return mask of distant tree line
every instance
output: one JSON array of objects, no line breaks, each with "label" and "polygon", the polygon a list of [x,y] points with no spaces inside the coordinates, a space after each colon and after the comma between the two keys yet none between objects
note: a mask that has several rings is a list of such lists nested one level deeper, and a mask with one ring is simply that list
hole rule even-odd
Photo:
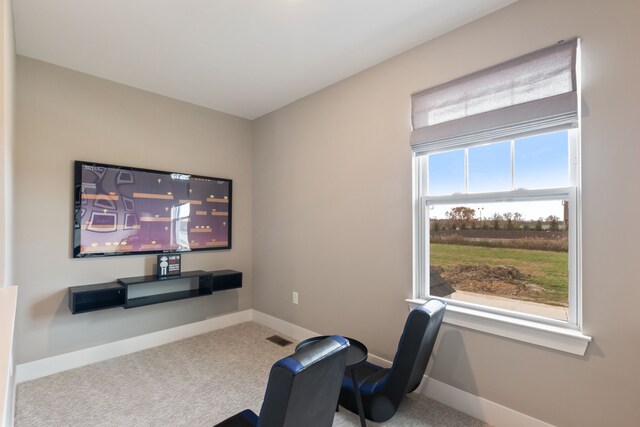
[{"label": "distant tree line", "polygon": [[477,217],[475,209],[463,206],[457,206],[446,212],[446,219],[431,219],[432,231],[449,230],[532,230],[541,231],[545,230],[554,231],[563,231],[566,227],[556,215],[550,215],[545,218],[540,217],[536,220],[525,220],[522,214],[518,212],[495,213],[490,217],[481,219]]}]

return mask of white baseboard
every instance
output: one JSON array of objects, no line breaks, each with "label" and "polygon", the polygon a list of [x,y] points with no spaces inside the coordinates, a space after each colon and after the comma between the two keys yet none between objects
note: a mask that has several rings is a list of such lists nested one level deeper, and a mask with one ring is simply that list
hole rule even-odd
[{"label": "white baseboard", "polygon": [[14,329],[18,292],[18,286],[2,287],[0,284],[0,426],[11,426],[11,421],[13,416],[12,395],[14,379],[13,361],[14,337]]},{"label": "white baseboard", "polygon": [[132,353],[187,338],[244,322],[252,320],[252,309],[241,311],[165,330],[147,334],[59,355],[17,365],[15,372],[15,382],[19,383],[32,380],[60,372]]},{"label": "white baseboard", "polygon": [[[89,364],[132,353],[248,321],[254,321],[299,341],[320,334],[253,309],[229,314],[182,326],[85,349],[18,365],[15,370],[15,384],[20,383]],[[553,427],[552,425],[467,392],[429,377],[425,376],[418,391],[430,398],[476,418],[497,427],[505,426],[534,427]],[[392,362],[369,353],[370,362],[389,368]]]},{"label": "white baseboard", "polygon": [[16,388],[15,381],[15,371],[13,367],[13,352],[11,352],[9,356],[9,370],[6,389],[3,406],[1,405],[4,409],[0,419],[0,426],[5,427],[9,427],[14,425],[15,393]]},{"label": "white baseboard", "polygon": [[484,422],[497,427],[505,426],[532,427],[553,427],[552,425],[540,420],[514,410],[452,386],[429,377],[425,376],[421,385],[419,392],[430,398],[474,417]]},{"label": "white baseboard", "polygon": [[10,391],[8,392],[7,403],[8,407],[6,408],[5,421],[4,426],[9,427],[14,425],[15,412],[16,392],[16,386],[14,375],[14,373],[10,379]]},{"label": "white baseboard", "polygon": [[[252,320],[270,328],[297,341],[301,341],[314,336],[325,335],[329,333],[320,333],[309,330],[256,310],[252,310]],[[374,355],[369,353],[368,360],[373,363],[383,367],[390,367],[392,362]]]},{"label": "white baseboard", "polygon": [[252,310],[252,320],[277,331],[282,334],[286,335],[298,341],[301,341],[311,337],[320,335],[319,333],[309,330],[256,310]]}]

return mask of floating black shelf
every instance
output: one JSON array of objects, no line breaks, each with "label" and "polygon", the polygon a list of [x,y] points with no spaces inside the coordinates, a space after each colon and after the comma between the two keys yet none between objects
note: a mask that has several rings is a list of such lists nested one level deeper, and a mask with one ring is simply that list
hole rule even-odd
[{"label": "floating black shelf", "polygon": [[212,278],[212,292],[220,291],[237,288],[241,287],[242,283],[242,273],[232,270],[220,270],[211,272]]},{"label": "floating black shelf", "polygon": [[[242,273],[232,270],[223,270],[208,272],[201,270],[184,272],[179,275],[159,278],[155,275],[121,278],[115,282],[69,287],[69,307],[73,315],[77,314],[116,307],[131,308],[172,301],[209,295],[215,292],[242,287]],[[198,277],[198,288],[129,298],[129,286],[180,279],[192,279]]]},{"label": "floating black shelf", "polygon": [[201,293],[196,288],[191,290],[181,291],[153,295],[128,299],[125,308],[132,308],[177,300],[191,298],[208,295],[212,293],[206,294]]},{"label": "floating black shelf", "polygon": [[90,285],[69,287],[69,307],[73,315],[86,312],[124,306],[126,298],[126,289],[116,282],[97,284]]},{"label": "floating black shelf", "polygon": [[[152,275],[132,277],[116,279],[118,283],[124,286],[139,284],[144,283],[156,282],[189,278],[197,277],[205,275],[212,275],[212,272],[206,272],[202,270],[192,271],[184,272],[178,275],[165,276],[159,277],[156,275]],[[223,270],[226,271],[232,271],[230,270]]]}]

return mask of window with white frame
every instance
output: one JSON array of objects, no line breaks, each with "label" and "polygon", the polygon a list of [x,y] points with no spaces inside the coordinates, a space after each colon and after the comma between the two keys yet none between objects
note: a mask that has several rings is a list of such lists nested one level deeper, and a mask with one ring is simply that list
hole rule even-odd
[{"label": "window with white frame", "polygon": [[544,324],[578,329],[580,325],[579,234],[580,210],[579,105],[578,58],[579,40],[572,39],[412,95],[412,119],[414,127],[411,142],[415,157],[415,298],[443,298],[452,306]]}]

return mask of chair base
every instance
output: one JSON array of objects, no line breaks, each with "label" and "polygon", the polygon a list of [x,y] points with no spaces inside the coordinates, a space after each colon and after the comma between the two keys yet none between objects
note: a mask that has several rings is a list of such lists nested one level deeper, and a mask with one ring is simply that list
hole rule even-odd
[{"label": "chair base", "polygon": [[[359,382],[365,418],[374,422],[385,422],[395,415],[398,405],[391,402],[385,395],[377,394],[377,390],[385,385],[386,379],[389,370],[368,362],[355,370]],[[347,370],[343,379],[343,383],[339,398],[339,405],[352,412],[358,414],[356,399],[353,389],[353,385],[349,370]]]},{"label": "chair base", "polygon": [[252,411],[247,409],[225,420],[220,423],[215,425],[214,427],[256,427],[258,422],[258,416]]},{"label": "chair base", "polygon": [[[383,395],[373,395],[371,396],[363,396],[363,406],[365,414],[365,418],[370,421],[378,423],[386,422],[394,416],[397,411],[398,405],[393,403]],[[347,391],[342,391],[339,400],[339,405],[357,415],[358,415],[358,411],[354,394]]]}]

